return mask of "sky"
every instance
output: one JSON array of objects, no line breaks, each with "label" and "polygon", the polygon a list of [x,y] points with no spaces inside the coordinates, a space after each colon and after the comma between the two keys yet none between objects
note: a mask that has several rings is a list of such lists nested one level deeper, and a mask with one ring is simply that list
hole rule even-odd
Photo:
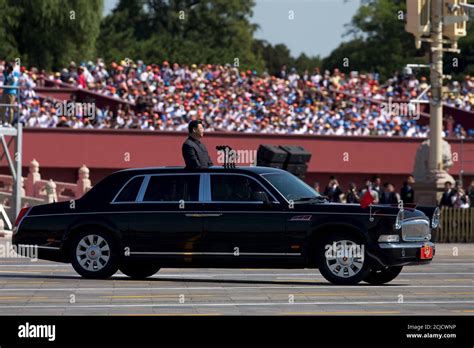
[{"label": "sky", "polygon": [[[255,34],[256,38],[265,40],[273,44],[284,43],[290,50],[292,55],[296,57],[303,52],[309,56],[319,55],[324,58],[344,40],[342,36],[346,30],[344,25],[349,23],[360,4],[360,0],[257,0],[251,22],[259,25],[260,29]],[[105,0],[104,13],[108,14],[114,7],[118,0]]]}]

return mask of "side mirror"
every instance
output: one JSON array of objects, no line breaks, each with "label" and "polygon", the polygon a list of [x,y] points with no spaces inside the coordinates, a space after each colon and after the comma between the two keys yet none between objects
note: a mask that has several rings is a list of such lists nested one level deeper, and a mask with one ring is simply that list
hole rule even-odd
[{"label": "side mirror", "polygon": [[253,193],[253,198],[256,200],[264,202],[265,205],[271,205],[271,202],[266,192],[260,191],[258,191]]}]

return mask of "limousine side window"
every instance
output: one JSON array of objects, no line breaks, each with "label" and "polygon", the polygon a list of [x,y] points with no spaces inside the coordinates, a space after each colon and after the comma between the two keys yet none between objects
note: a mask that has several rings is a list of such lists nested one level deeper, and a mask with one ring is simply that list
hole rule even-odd
[{"label": "limousine side window", "polygon": [[241,175],[211,175],[211,201],[227,201],[232,202],[241,201],[245,202],[254,201],[262,201],[254,195],[257,192],[266,191],[255,180]]},{"label": "limousine side window", "polygon": [[181,200],[188,201],[199,201],[199,185],[200,175],[178,175],[174,176],[170,175],[158,175],[156,176],[151,176],[144,196],[143,201],[158,202],[177,202]]},{"label": "limousine side window", "polygon": [[138,193],[142,184],[144,176],[139,176],[141,177],[136,177],[129,181],[126,185],[120,192],[117,197],[116,196],[115,202],[135,202]]}]

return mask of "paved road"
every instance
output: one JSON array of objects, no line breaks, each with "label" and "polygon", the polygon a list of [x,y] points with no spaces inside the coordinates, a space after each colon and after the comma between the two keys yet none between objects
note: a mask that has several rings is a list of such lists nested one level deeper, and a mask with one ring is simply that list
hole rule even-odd
[{"label": "paved road", "polygon": [[[427,266],[405,267],[400,276],[386,286],[370,286],[363,283],[357,286],[332,286],[314,269],[289,270],[251,269],[164,269],[151,278],[144,281],[133,281],[119,273],[109,280],[88,280],[80,278],[70,265],[43,261],[32,262],[28,259],[12,258],[0,258],[0,315],[224,315],[455,315],[474,315],[474,245],[445,245],[437,245],[437,254],[433,263]],[[0,239],[0,246],[6,243],[7,239]]]}]

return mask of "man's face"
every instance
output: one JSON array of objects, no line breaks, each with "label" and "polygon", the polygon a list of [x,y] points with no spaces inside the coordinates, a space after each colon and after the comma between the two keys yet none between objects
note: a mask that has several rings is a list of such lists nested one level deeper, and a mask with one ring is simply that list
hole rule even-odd
[{"label": "man's face", "polygon": [[380,186],[381,183],[381,179],[380,178],[376,178],[375,180],[375,184],[376,186]]},{"label": "man's face", "polygon": [[445,189],[446,191],[450,189],[451,189],[451,184],[450,183],[446,183],[445,185]]},{"label": "man's face", "polygon": [[194,128],[194,135],[200,138],[202,138],[204,134],[204,128],[202,124],[198,124],[196,128]]},{"label": "man's face", "polygon": [[407,182],[408,180],[408,184],[410,184],[410,185],[414,183],[414,178],[411,176],[409,176]]}]

